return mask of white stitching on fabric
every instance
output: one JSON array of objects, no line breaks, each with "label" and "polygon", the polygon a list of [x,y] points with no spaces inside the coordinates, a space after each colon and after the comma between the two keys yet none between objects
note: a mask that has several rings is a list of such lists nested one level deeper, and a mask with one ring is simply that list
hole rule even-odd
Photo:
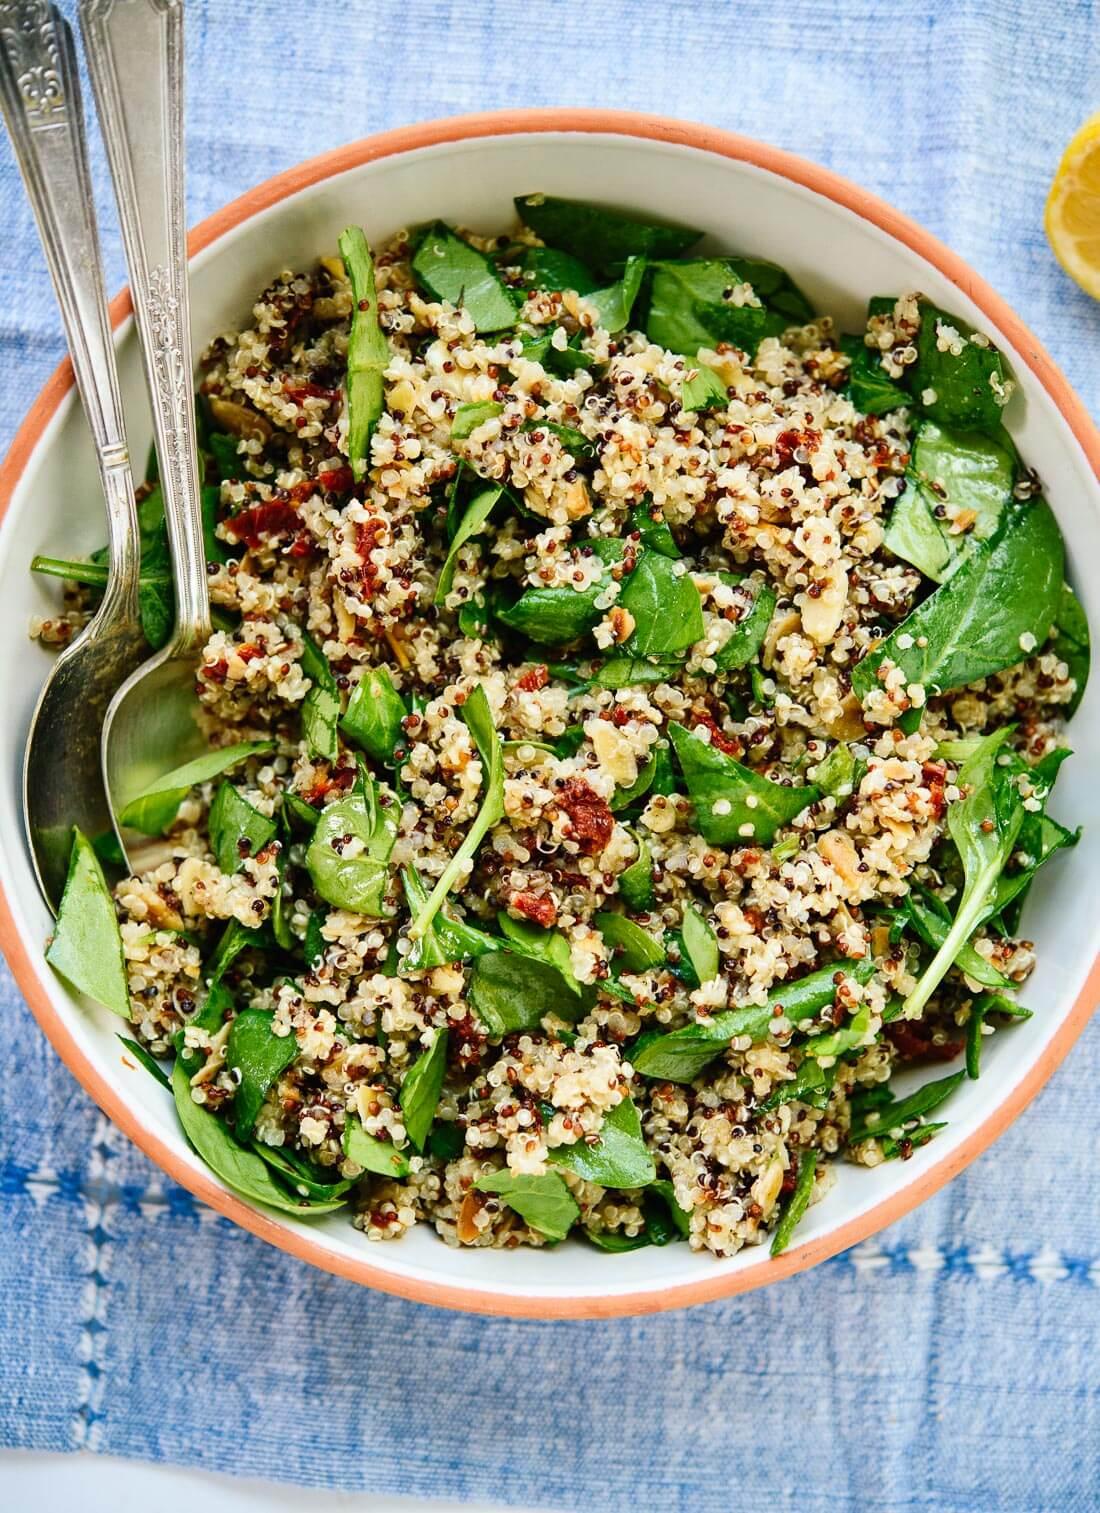
[{"label": "white stitching on fabric", "polygon": [[[89,1163],[89,1189],[104,1189],[97,1197],[89,1191],[81,1195],[85,1218],[88,1265],[81,1300],[81,1331],[78,1348],[81,1365],[80,1388],[72,1424],[73,1439],[76,1448],[92,1451],[99,1449],[101,1439],[105,1382],[108,1282],[112,1237],[107,1227],[107,1213],[115,1201],[105,1170],[112,1153],[107,1142],[113,1128],[104,1116],[98,1114]],[[39,1177],[37,1184],[40,1190],[46,1187],[46,1181]]]}]

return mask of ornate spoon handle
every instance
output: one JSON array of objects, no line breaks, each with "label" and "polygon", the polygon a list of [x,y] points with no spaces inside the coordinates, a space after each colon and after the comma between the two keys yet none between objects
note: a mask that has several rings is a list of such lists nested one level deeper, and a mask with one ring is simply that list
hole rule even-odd
[{"label": "ornate spoon handle", "polygon": [[177,654],[195,651],[209,637],[210,625],[198,471],[198,447],[193,398],[186,253],[183,145],[183,25],[181,0],[81,0],[80,17],[86,53],[115,190],[151,401],[176,587],[177,621],[171,650]]},{"label": "ornate spoon handle", "polygon": [[79,393],[93,436],[107,506],[111,576],[102,615],[137,618],[138,535],[132,482],[105,291],[105,282],[92,193],[72,31],[55,7],[42,0],[0,0],[0,103],[35,216],[60,307]]}]

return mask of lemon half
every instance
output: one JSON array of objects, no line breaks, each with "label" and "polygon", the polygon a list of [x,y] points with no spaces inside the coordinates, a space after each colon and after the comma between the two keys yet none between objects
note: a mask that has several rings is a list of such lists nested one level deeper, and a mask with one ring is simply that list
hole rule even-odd
[{"label": "lemon half", "polygon": [[1045,215],[1046,234],[1057,259],[1068,274],[1091,296],[1100,299],[1100,117],[1100,112],[1090,118],[1076,133],[1066,148],[1053,181],[1046,204]]}]

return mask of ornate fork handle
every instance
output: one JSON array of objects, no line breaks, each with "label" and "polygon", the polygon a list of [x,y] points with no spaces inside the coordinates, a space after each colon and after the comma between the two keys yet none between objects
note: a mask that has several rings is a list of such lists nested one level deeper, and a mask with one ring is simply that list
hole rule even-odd
[{"label": "ornate fork handle", "polygon": [[104,287],[104,278],[87,155],[80,90],[71,28],[47,0],[0,0],[0,103],[33,208],[61,310],[80,396],[91,428],[107,504],[112,574],[105,611],[136,616],[137,530],[131,473]]},{"label": "ornate fork handle", "polygon": [[192,392],[192,368],[186,258],[183,145],[183,37],[181,0],[80,0],[81,28],[117,201],[152,406],[176,588],[177,621],[172,650],[188,654],[208,638],[210,627],[198,470],[198,446]]}]

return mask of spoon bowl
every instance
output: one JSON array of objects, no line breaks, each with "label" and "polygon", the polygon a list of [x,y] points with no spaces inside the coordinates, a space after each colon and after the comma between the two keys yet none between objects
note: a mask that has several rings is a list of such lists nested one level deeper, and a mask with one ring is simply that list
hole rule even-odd
[{"label": "spoon bowl", "polygon": [[[198,441],[193,400],[184,198],[183,87],[183,6],[146,0],[81,0],[80,17],[86,55],[115,190],[152,410],[175,588],[176,624],[168,645],[129,676],[105,712],[101,740],[102,773],[115,815],[160,776],[207,748],[197,720],[195,677],[200,651],[211,633],[198,466]],[[129,856],[139,838],[118,830],[124,852]]]}]

